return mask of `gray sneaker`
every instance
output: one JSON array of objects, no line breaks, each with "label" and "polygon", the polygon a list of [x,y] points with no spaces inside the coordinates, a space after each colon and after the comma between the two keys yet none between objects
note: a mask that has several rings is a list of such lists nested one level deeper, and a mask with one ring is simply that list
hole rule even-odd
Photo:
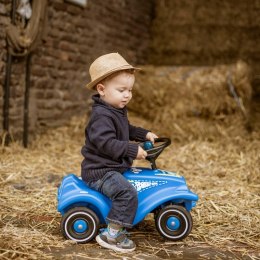
[{"label": "gray sneaker", "polygon": [[117,236],[111,236],[106,227],[97,237],[96,235],[96,240],[99,245],[105,248],[111,249],[120,252],[125,253],[134,251],[136,247],[135,243],[131,240],[127,238],[125,230],[120,231],[115,235]]}]

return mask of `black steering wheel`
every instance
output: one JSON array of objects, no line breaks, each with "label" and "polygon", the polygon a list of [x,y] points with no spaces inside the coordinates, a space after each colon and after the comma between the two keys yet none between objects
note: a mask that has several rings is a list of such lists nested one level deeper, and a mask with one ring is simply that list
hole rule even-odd
[{"label": "black steering wheel", "polygon": [[[169,138],[163,137],[161,138],[156,138],[154,141],[154,145],[152,145],[150,141],[148,141],[141,143],[140,144],[141,147],[146,150],[147,154],[146,160],[148,160],[151,164],[152,169],[157,169],[155,161],[164,149],[171,144],[171,140]],[[148,143],[150,145],[145,145]]]}]

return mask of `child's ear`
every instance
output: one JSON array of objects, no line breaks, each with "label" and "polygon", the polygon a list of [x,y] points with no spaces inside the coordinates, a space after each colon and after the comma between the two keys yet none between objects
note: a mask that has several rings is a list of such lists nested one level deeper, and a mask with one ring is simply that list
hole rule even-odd
[{"label": "child's ear", "polygon": [[97,84],[96,88],[98,92],[100,95],[100,96],[104,96],[104,92],[105,86],[103,84],[99,83],[100,84]]}]

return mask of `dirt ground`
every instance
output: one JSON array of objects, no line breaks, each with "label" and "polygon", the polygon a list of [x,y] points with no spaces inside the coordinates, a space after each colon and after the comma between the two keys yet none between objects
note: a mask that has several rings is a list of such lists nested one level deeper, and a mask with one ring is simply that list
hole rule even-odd
[{"label": "dirt ground", "polygon": [[[258,128],[247,136],[239,136],[214,142],[202,140],[185,141],[173,144],[162,153],[158,160],[158,167],[169,170],[174,170],[185,176],[189,187],[199,195],[199,202],[195,209],[191,212],[194,224],[192,232],[185,240],[178,242],[173,242],[163,239],[156,231],[152,214],[131,231],[131,238],[138,244],[135,252],[125,255],[100,248],[95,241],[82,245],[78,245],[63,238],[59,229],[61,217],[56,208],[57,203],[56,199],[57,187],[61,181],[62,177],[71,172],[80,175],[80,163],[82,159],[80,152],[84,139],[83,134],[85,119],[81,118],[75,118],[65,126],[39,133],[28,149],[24,149],[17,141],[6,147],[2,147],[0,151],[0,200],[1,204],[0,215],[0,259],[247,259],[260,259],[260,193],[259,170],[260,162],[259,151],[260,141]],[[130,115],[131,123],[148,127],[152,127],[147,121],[134,115]],[[142,166],[149,165],[143,161]]]},{"label": "dirt ground", "polygon": [[[71,245],[65,248],[57,250],[58,249],[50,249],[51,255],[57,259],[61,259],[61,256],[67,259],[111,259],[122,259],[126,260],[135,259],[145,260],[156,259],[184,259],[188,260],[201,259],[242,259],[246,260],[253,259],[260,259],[260,253],[255,253],[243,256],[244,254],[232,252],[232,250],[227,250],[208,245],[205,243],[196,243],[192,246],[185,245],[185,243],[180,242],[171,242],[164,239],[159,235],[155,229],[152,217],[149,217],[131,231],[131,238],[137,243],[137,248],[134,253],[126,254],[119,254],[112,251],[104,249],[98,246],[95,241],[92,242],[87,245]],[[234,247],[242,247],[244,246],[234,243]]]}]

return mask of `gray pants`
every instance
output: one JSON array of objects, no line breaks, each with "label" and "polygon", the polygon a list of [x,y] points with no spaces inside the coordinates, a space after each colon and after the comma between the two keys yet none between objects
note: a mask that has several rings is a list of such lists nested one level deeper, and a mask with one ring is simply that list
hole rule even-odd
[{"label": "gray pants", "polygon": [[98,191],[110,198],[112,202],[112,206],[110,211],[107,217],[107,221],[125,227],[131,228],[133,223],[138,205],[138,200],[137,193],[136,189],[131,185],[121,173],[115,171],[111,171],[106,173],[102,179],[88,183],[89,187]]}]

